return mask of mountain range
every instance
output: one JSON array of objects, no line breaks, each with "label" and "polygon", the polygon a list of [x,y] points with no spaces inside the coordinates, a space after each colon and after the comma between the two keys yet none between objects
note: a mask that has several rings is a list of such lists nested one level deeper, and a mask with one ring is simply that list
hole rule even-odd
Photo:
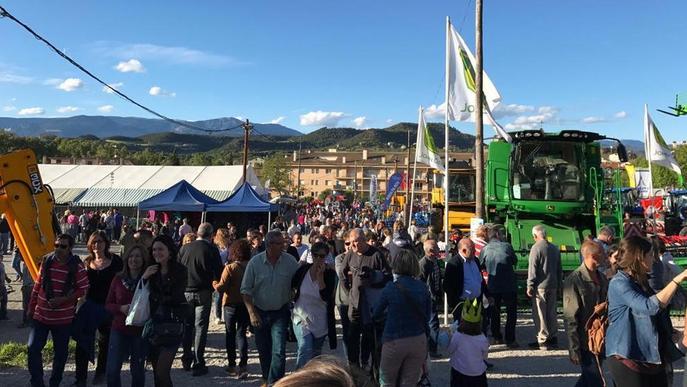
[{"label": "mountain range", "polygon": [[[98,138],[127,144],[134,149],[151,146],[155,149],[164,151],[175,150],[182,153],[205,152],[220,148],[241,150],[243,141],[243,130],[239,127],[243,121],[232,117],[228,117],[197,121],[180,121],[209,130],[237,128],[210,135],[163,120],[137,117],[91,116],[80,115],[71,117],[57,118],[20,118],[0,117],[0,128],[20,136],[54,135],[60,137],[80,137],[94,139]],[[380,129],[322,128],[306,134],[279,124],[254,124],[254,130],[250,138],[250,148],[255,152],[290,151],[300,149],[313,149],[336,148],[353,150],[365,148],[376,149],[402,148],[407,144],[409,131],[411,143],[415,143],[417,124],[404,122]],[[449,142],[452,147],[461,150],[469,150],[474,148],[474,136],[451,128]],[[429,123],[428,127],[438,148],[444,148],[444,129],[442,124]],[[644,154],[644,144],[639,140],[621,140],[630,151],[640,155]],[[611,145],[612,142],[604,141],[604,145]]]},{"label": "mountain range", "polygon": [[[49,134],[65,137],[76,137],[88,135],[94,135],[100,138],[116,136],[136,137],[148,134],[162,132],[185,133],[203,133],[165,120],[135,117],[93,116],[78,115],[78,116],[59,118],[20,118],[0,117],[0,127],[21,136],[37,136]],[[179,121],[209,130],[215,130],[239,127],[243,122],[237,118],[228,117],[198,121]],[[295,136],[303,134],[279,124],[260,124],[254,123],[254,128],[258,131],[267,135],[276,136]],[[243,130],[239,128],[229,131],[220,132],[222,136],[239,137],[243,136]]]}]

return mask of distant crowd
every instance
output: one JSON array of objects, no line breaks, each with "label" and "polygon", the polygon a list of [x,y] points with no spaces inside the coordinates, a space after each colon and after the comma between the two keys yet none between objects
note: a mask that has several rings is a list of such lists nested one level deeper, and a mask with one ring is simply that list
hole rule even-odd
[{"label": "distant crowd", "polygon": [[[581,244],[579,268],[564,277],[559,247],[550,241],[545,224],[533,226],[524,294],[518,294],[517,257],[502,225],[484,225],[470,238],[455,230],[447,242],[430,228],[425,230],[398,220],[388,226],[367,209],[315,206],[299,209],[289,216],[239,235],[233,223],[217,229],[207,222],[195,228],[185,219],[132,230],[116,211],[77,215],[65,213],[67,229],[57,239],[54,252],[45,259],[34,284],[19,256],[15,267],[24,298],[24,326],[30,326],[28,364],[32,386],[44,386],[42,352],[49,334],[55,346],[50,386],[59,385],[68,356],[68,339],[73,335],[77,343],[75,385],[86,386],[89,359],[97,363],[92,383],[120,386],[122,363],[129,361],[132,386],[144,386],[146,361],[152,365],[155,386],[172,386],[172,362],[181,347],[182,368],[198,378],[208,374],[205,352],[210,321],[225,324],[226,372],[237,379],[247,379],[249,335],[255,338],[263,386],[354,386],[369,382],[383,386],[431,385],[428,360],[447,358],[450,365],[450,386],[487,386],[490,346],[519,349],[516,328],[518,297],[530,299],[536,334],[525,348],[543,351],[560,347],[556,310],[561,294],[570,361],[581,368],[577,386],[601,386],[612,382],[603,378],[603,367],[609,370],[616,386],[672,386],[672,363],[680,357],[668,309],[686,307],[681,284],[687,276],[673,261],[660,239],[631,236],[616,243],[614,230],[607,227]],[[286,377],[286,343],[296,341],[297,355],[295,370]],[[345,360],[321,355],[325,341],[331,350],[342,344]],[[77,239],[85,241],[88,253],[84,260],[72,254]],[[452,323],[448,328],[439,323],[445,300]],[[82,228],[81,217],[87,217],[86,225],[98,223],[95,230]],[[598,321],[603,330],[590,330],[587,321]],[[110,243],[118,236],[121,254]],[[601,349],[590,339],[601,340]]]}]

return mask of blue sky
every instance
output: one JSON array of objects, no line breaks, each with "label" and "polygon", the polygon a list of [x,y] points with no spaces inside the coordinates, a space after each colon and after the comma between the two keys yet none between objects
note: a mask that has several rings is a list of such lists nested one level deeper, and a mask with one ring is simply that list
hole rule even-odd
[{"label": "blue sky", "polygon": [[[402,121],[417,122],[417,106],[440,105],[444,98],[445,16],[449,17],[474,52],[474,1],[251,1],[74,1],[2,0],[0,4],[97,75],[145,105],[178,119],[198,120],[229,116],[248,118],[255,122],[276,122],[307,133],[322,126],[383,127]],[[498,122],[512,130],[542,125],[547,130],[574,129],[589,130],[623,138],[642,139],[643,104],[649,104],[651,115],[667,141],[686,139],[687,117],[675,118],[654,111],[674,103],[675,94],[683,91],[687,103],[685,32],[686,1],[608,1],[486,0],[484,22],[485,70],[503,97]],[[151,117],[147,113],[108,92],[6,18],[0,20],[0,112],[1,116],[48,117],[82,114]],[[461,130],[474,134],[474,124],[454,123]],[[444,121],[438,114],[429,121]]]}]

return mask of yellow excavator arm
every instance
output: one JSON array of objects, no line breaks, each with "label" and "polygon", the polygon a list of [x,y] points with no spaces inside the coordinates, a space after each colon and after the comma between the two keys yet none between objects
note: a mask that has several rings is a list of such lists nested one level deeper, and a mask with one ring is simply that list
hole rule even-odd
[{"label": "yellow excavator arm", "polygon": [[44,256],[53,251],[56,234],[54,208],[54,199],[49,187],[44,185],[41,178],[35,154],[32,150],[26,149],[0,155],[0,211],[5,214],[16,243],[33,278],[37,279],[40,264]]}]

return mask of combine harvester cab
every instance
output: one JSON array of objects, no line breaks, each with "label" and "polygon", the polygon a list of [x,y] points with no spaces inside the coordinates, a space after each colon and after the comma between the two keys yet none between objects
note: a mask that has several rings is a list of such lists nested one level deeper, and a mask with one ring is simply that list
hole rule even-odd
[{"label": "combine harvester cab", "polygon": [[[532,227],[540,223],[546,227],[549,241],[560,248],[564,272],[573,271],[581,262],[579,250],[584,239],[597,233],[602,225],[601,206],[604,190],[604,177],[601,165],[600,141],[610,138],[594,133],[568,130],[557,133],[546,133],[541,130],[514,132],[512,144],[501,140],[494,141],[489,144],[486,178],[485,200],[487,221],[491,223],[503,224],[518,256],[517,271],[522,278],[527,272],[529,251],[533,244]],[[618,140],[610,139],[617,141],[619,158],[623,161],[627,160],[625,148]]]}]

